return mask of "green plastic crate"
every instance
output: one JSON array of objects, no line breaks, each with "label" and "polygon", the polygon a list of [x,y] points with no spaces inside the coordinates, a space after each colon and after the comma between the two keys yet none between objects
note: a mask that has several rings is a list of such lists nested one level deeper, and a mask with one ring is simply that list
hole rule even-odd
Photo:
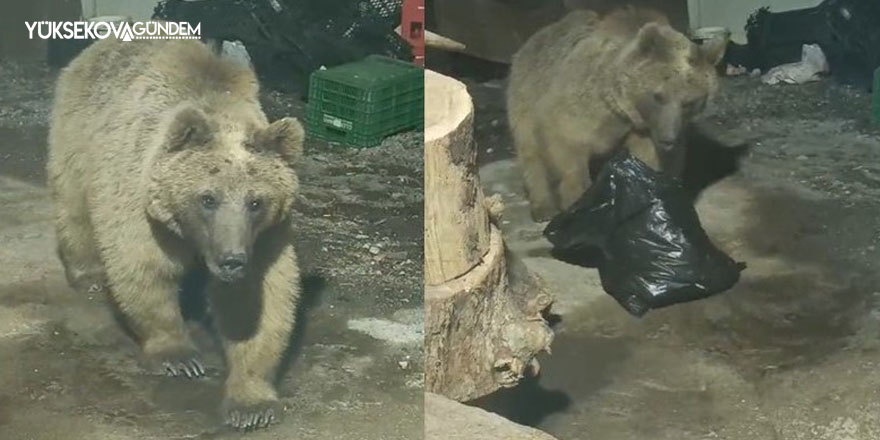
[{"label": "green plastic crate", "polygon": [[383,56],[371,55],[360,61],[313,72],[310,78],[309,97],[306,119],[308,134],[316,138],[357,147],[369,147],[377,145],[387,136],[407,130],[422,129],[424,125],[424,70],[407,63]]}]

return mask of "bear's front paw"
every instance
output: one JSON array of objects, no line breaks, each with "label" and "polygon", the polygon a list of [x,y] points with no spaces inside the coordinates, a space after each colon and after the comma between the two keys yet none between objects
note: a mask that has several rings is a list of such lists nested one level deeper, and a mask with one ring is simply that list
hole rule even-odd
[{"label": "bear's front paw", "polygon": [[272,424],[280,421],[283,411],[283,407],[280,401],[276,400],[265,400],[257,403],[247,404],[237,401],[231,398],[224,399],[222,407],[222,415],[226,424],[236,429],[244,431],[251,431],[262,428],[265,428]]},{"label": "bear's front paw", "polygon": [[184,376],[190,378],[198,378],[206,375],[206,370],[200,358],[198,351],[192,348],[182,347],[176,347],[163,350],[147,355],[147,363],[150,370],[156,373],[171,376]]},{"label": "bear's front paw", "polygon": [[531,205],[530,210],[531,216],[533,221],[537,223],[541,223],[546,222],[552,219],[557,212],[552,206],[543,206]]}]

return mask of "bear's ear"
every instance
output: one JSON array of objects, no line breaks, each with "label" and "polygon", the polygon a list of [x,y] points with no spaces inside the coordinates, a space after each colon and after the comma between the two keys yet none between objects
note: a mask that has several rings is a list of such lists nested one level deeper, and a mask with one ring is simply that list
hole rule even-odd
[{"label": "bear's ear", "polygon": [[186,106],[178,110],[172,118],[167,130],[165,140],[165,150],[168,152],[176,152],[188,148],[204,146],[210,139],[210,129],[206,115],[200,110],[190,106]]},{"label": "bear's ear", "polygon": [[722,38],[714,38],[703,42],[699,47],[700,54],[710,65],[715,66],[719,64],[723,59],[726,51],[727,43],[726,39]]},{"label": "bear's ear", "polygon": [[661,24],[654,22],[649,22],[642,26],[639,30],[636,37],[636,51],[639,56],[644,57],[648,57],[662,59],[669,55],[670,47],[662,29]]},{"label": "bear's ear", "polygon": [[254,141],[254,146],[259,150],[278,154],[281,158],[291,166],[297,163],[302,153],[303,145],[305,134],[304,129],[300,122],[295,117],[286,117],[272,123],[267,127],[257,132]]}]

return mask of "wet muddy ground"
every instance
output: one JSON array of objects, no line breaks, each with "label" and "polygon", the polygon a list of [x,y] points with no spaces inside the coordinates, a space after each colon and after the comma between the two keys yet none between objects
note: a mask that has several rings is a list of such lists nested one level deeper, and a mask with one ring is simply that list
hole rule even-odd
[{"label": "wet muddy ground", "polygon": [[724,79],[720,95],[700,125],[728,145],[748,141],[753,147],[738,171],[704,190],[697,207],[708,235],[731,256],[749,265],[734,289],[706,300],[650,312],[643,320],[631,317],[602,291],[596,271],[569,265],[549,258],[549,244],[540,236],[544,225],[531,222],[512,154],[504,113],[503,80],[465,80],[474,98],[482,182],[487,194],[501,194],[506,203],[503,228],[507,245],[547,282],[558,299],[554,309],[560,316],[552,355],[542,356],[542,376],[515,389],[501,392],[474,403],[555,435],[558,439],[670,440],[711,439],[748,440],[867,440],[880,438],[880,241],[880,139],[869,119],[870,95],[825,81],[801,86],[767,86],[752,78]]},{"label": "wet muddy ground", "polygon": [[[299,170],[302,192],[295,214],[299,258],[304,279],[303,307],[288,366],[279,387],[286,408],[284,422],[267,431],[248,434],[251,439],[419,439],[422,431],[422,135],[410,133],[390,138],[378,148],[358,151],[311,141]],[[197,381],[150,376],[135,364],[136,346],[120,329],[103,297],[77,295],[65,285],[60,262],[56,259],[44,170],[48,113],[55,74],[40,67],[0,64],[0,440],[221,439],[241,437],[219,426],[218,408],[223,370],[222,359],[203,328],[193,324],[193,332],[208,354],[209,378]],[[271,120],[287,115],[304,116],[304,104],[290,96],[268,91],[263,93],[264,108]]]}]

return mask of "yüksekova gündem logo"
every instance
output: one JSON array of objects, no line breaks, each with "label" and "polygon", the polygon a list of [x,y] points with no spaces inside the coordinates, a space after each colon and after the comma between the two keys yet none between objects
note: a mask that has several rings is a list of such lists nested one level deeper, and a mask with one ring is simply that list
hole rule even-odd
[{"label": "y\u00fcksekova g\u00fcndem logo", "polygon": [[200,23],[195,25],[185,22],[168,22],[152,21],[138,22],[72,21],[59,22],[51,21],[39,21],[37,22],[24,22],[29,34],[29,39],[84,40],[106,39],[111,36],[122,41],[157,39],[200,39]]}]

